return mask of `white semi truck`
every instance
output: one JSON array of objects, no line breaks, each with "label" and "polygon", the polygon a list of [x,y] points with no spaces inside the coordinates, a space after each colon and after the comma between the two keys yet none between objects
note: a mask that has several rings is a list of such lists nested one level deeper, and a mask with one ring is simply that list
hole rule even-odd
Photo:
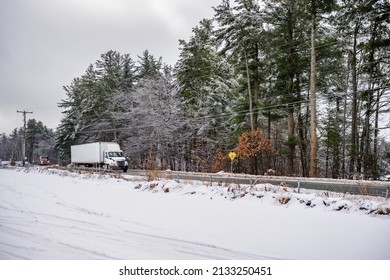
[{"label": "white semi truck", "polygon": [[129,166],[123,152],[120,148],[119,144],[112,142],[96,142],[92,143],[76,145],[71,146],[71,163],[77,166],[82,165],[87,166],[100,167],[108,169],[113,169],[117,170],[120,169],[126,172]]}]

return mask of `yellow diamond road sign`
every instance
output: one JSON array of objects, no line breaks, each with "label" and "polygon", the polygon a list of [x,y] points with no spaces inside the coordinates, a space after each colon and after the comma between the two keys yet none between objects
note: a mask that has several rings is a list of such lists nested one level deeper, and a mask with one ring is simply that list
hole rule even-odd
[{"label": "yellow diamond road sign", "polygon": [[231,150],[228,154],[228,156],[232,162],[235,158],[236,158],[237,154],[236,152],[232,151]]}]

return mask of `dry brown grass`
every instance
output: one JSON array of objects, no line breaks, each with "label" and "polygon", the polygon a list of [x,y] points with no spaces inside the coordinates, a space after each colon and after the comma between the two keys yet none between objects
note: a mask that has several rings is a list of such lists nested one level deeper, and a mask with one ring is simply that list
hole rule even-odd
[{"label": "dry brown grass", "polygon": [[146,173],[146,175],[148,179],[148,181],[153,181],[158,180],[160,179],[158,175],[158,172],[155,170],[148,170]]},{"label": "dry brown grass", "polygon": [[291,199],[291,197],[287,196],[282,196],[278,198],[278,201],[282,204],[284,205],[288,203]]}]

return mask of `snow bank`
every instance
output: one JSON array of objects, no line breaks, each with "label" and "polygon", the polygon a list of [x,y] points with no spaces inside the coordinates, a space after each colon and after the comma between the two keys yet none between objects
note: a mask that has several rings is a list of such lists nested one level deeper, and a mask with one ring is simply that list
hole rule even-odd
[{"label": "snow bank", "polygon": [[380,215],[390,215],[390,199],[379,197],[346,194],[326,191],[320,191],[305,189],[301,188],[299,194],[294,187],[293,189],[284,185],[278,186],[270,184],[257,184],[252,186],[235,184],[212,184],[185,180],[181,181],[177,181],[169,179],[161,179],[153,181],[146,181],[146,179],[139,176],[131,176],[127,175],[123,178],[122,173],[104,174],[83,171],[73,172],[58,169],[43,167],[30,167],[26,168],[17,168],[16,172],[37,173],[84,179],[104,180],[115,179],[119,182],[133,182],[129,186],[139,191],[155,193],[174,193],[184,195],[200,195],[208,197],[210,199],[225,199],[229,200],[246,199],[253,199],[271,202],[276,205],[283,205],[287,207],[294,205],[298,205],[304,209],[321,208],[327,211],[348,212],[360,212],[371,216]]},{"label": "snow bank", "polygon": [[197,182],[163,179],[149,182],[142,178],[126,175],[125,179],[115,174],[102,175],[90,173],[77,173],[47,168],[0,169],[0,259],[390,259],[389,235],[390,231],[389,202],[382,198],[347,195],[327,192],[302,190],[300,194],[287,187],[264,185],[247,186],[241,185],[208,185]]},{"label": "snow bank", "polygon": [[246,199],[257,199],[267,201],[272,201],[276,205],[284,205],[288,207],[291,205],[297,204],[306,209],[317,207],[323,208],[328,211],[355,212],[361,212],[372,216],[379,215],[390,215],[389,211],[390,207],[390,199],[386,199],[381,197],[376,197],[360,195],[354,195],[324,191],[309,190],[301,188],[298,194],[296,189],[284,186],[277,186],[269,184],[259,184],[252,186],[247,185],[227,184],[221,185],[215,184],[211,186],[207,183],[178,181],[162,179],[158,181],[143,182],[134,187],[139,190],[155,193],[167,193],[171,192],[176,193],[206,196],[211,199],[225,199],[229,200]]}]

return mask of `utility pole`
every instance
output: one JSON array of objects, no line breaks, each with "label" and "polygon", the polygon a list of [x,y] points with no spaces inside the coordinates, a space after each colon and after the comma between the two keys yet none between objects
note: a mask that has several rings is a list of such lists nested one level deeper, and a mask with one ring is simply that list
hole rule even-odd
[{"label": "utility pole", "polygon": [[31,114],[34,112],[30,112],[25,110],[21,111],[17,110],[17,113],[21,113],[23,114],[24,126],[23,133],[24,133],[22,149],[22,154],[23,160],[22,158],[23,166],[25,166],[25,162],[26,142],[26,115],[27,113],[31,113]]}]

